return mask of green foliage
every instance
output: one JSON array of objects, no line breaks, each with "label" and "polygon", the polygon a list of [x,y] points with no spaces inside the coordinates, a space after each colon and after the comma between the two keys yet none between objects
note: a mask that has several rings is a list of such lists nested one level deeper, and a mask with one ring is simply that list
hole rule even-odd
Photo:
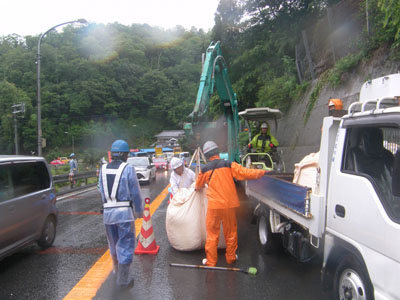
[{"label": "green foliage", "polygon": [[259,90],[258,95],[258,102],[256,103],[257,107],[261,107],[265,106],[273,108],[278,108],[282,111],[287,111],[293,98],[293,93],[296,89],[296,78],[292,75],[284,75],[274,79],[270,82],[266,82]]},{"label": "green foliage", "polygon": [[[75,152],[90,157],[85,151],[91,148],[108,149],[112,141],[118,138],[126,138],[132,146],[150,146],[154,141],[154,135],[164,129],[178,129],[193,107],[201,66],[201,56],[210,42],[210,36],[202,30],[193,29],[186,31],[182,26],[170,31],[137,24],[126,26],[115,23],[107,25],[92,24],[85,28],[66,27],[62,33],[54,31],[48,33],[41,42],[41,107],[43,136],[47,145],[43,150],[44,154],[52,159],[59,154],[72,152],[72,135],[75,143]],[[11,105],[22,101],[26,103],[27,111],[19,126],[21,153],[30,154],[37,149],[36,67],[34,63],[37,50],[38,36],[23,37],[16,35],[0,37],[0,112],[2,116],[0,127],[0,153],[13,153],[14,143],[13,122],[11,112]]]},{"label": "green foliage", "polygon": [[[292,102],[300,98],[309,87],[311,83],[298,84],[294,58],[294,48],[301,38],[301,30],[325,14],[325,8],[339,0],[316,1],[312,0],[220,0],[215,16],[215,25],[210,34],[193,28],[189,31],[178,25],[173,31],[136,24],[125,26],[117,23],[106,25],[92,24],[84,28],[67,27],[60,33],[54,31],[47,34],[41,43],[41,98],[42,128],[47,147],[42,150],[49,159],[72,152],[72,135],[75,143],[75,151],[91,165],[100,152],[104,153],[116,138],[126,139],[132,148],[148,146],[154,142],[154,135],[161,130],[182,128],[182,124],[193,108],[198,87],[201,68],[201,57],[211,40],[220,41],[225,60],[228,65],[230,79],[239,101],[239,111],[256,106],[270,106],[286,111]],[[14,34],[0,38],[0,154],[11,154],[14,150],[14,137],[11,104],[25,102],[27,112],[18,122],[21,153],[29,154],[37,149],[36,67],[35,63],[39,36],[22,37]],[[342,75],[356,67],[371,51],[383,43],[400,46],[400,2],[396,0],[368,0],[371,32],[359,46],[360,52],[340,59],[331,71],[323,74],[314,87],[308,104],[305,121],[306,123],[321,90],[329,82],[333,87],[341,84]],[[210,119],[215,119],[223,112],[218,97],[212,97],[210,104]]]},{"label": "green foliage", "polygon": [[244,132],[240,132],[238,137],[239,145],[240,149],[241,149],[245,150],[249,142],[249,136],[247,131],[242,131]]},{"label": "green foliage", "polygon": [[106,157],[106,151],[99,151],[101,150],[91,148],[84,151],[82,155],[82,159],[84,163],[90,169],[92,169],[98,165],[102,157]]},{"label": "green foliage", "polygon": [[306,124],[311,114],[313,108],[318,99],[318,98],[323,87],[327,84],[330,72],[326,70],[319,78],[315,86],[314,87],[312,92],[310,96],[309,103],[308,101],[305,118],[304,124],[305,122]]},{"label": "green foliage", "polygon": [[51,149],[46,155],[47,162],[50,163],[51,161],[56,159],[60,157],[67,156],[66,154],[57,147],[55,147]]},{"label": "green foliage", "polygon": [[383,23],[383,27],[390,33],[396,42],[396,46],[400,46],[400,1],[396,0],[378,0],[378,6],[384,15]]},{"label": "green foliage", "polygon": [[2,147],[4,154],[15,154],[14,149],[15,149],[14,134],[14,125],[13,110],[12,105],[21,103],[25,104],[26,112],[17,114],[17,121],[19,140],[19,145],[23,144],[28,139],[31,137],[28,133],[23,130],[25,122],[30,119],[32,108],[31,101],[25,92],[14,84],[4,80],[0,82],[0,113],[1,117],[0,130],[0,147]]},{"label": "green foliage", "polygon": [[360,51],[359,53],[355,54],[351,54],[344,57],[338,61],[335,65],[330,71],[327,79],[330,84],[334,87],[335,87],[339,86],[342,82],[341,78],[343,74],[350,71],[358,65],[362,59],[366,57],[366,52],[364,51]]}]

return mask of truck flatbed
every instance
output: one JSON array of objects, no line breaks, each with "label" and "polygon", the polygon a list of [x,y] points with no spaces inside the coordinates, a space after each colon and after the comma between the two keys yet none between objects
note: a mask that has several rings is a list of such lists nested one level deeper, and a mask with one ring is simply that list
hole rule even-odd
[{"label": "truck flatbed", "polygon": [[292,173],[281,173],[277,174],[271,174],[264,176],[260,179],[248,181],[247,186],[247,193],[251,195],[253,192],[263,197],[259,200],[273,201],[277,202],[286,207],[306,217],[310,217],[309,212],[309,196],[311,192],[311,188],[305,187],[291,182],[293,175]]}]

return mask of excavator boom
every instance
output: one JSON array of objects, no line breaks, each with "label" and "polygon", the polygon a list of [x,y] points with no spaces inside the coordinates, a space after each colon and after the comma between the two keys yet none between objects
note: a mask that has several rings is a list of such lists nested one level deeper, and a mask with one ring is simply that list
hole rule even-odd
[{"label": "excavator boom", "polygon": [[[220,100],[220,103],[223,109],[226,123],[227,125],[227,143],[228,157],[230,161],[240,162],[238,142],[239,122],[237,97],[233,90],[229,79],[227,67],[221,51],[220,42],[214,43],[212,41],[207,50],[203,64],[199,87],[193,112],[191,114],[193,130],[195,131],[195,127],[202,123],[206,122],[208,109],[210,104],[210,99],[216,90]],[[220,142],[216,139],[217,144]]]}]

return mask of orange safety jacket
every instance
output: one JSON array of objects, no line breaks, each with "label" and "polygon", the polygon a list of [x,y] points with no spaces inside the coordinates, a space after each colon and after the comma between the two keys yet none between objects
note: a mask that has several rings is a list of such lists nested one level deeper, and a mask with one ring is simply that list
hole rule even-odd
[{"label": "orange safety jacket", "polygon": [[237,163],[219,159],[217,155],[210,158],[210,162],[206,166],[202,167],[196,182],[196,189],[203,188],[207,183],[208,187],[207,193],[208,201],[208,208],[213,209],[219,209],[239,207],[240,206],[234,181],[234,177],[236,180],[257,179],[265,175],[265,170],[250,169],[243,167]]}]

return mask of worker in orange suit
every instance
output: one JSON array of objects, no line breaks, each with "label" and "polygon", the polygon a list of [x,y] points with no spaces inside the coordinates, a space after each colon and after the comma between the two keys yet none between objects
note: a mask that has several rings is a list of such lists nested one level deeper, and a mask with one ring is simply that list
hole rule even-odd
[{"label": "worker in orange suit", "polygon": [[207,234],[205,247],[206,257],[202,262],[206,266],[216,266],[218,257],[217,253],[220,231],[220,226],[222,222],[226,248],[226,252],[225,257],[228,264],[234,263],[238,258],[236,251],[238,246],[237,231],[237,223],[235,209],[240,206],[234,180],[258,179],[266,173],[266,170],[248,169],[236,163],[220,159],[218,147],[214,141],[207,141],[202,148],[205,155],[210,162],[202,168],[196,181],[196,189],[200,189],[206,185],[208,185],[207,195],[208,199],[208,206],[206,218],[206,232]]}]

